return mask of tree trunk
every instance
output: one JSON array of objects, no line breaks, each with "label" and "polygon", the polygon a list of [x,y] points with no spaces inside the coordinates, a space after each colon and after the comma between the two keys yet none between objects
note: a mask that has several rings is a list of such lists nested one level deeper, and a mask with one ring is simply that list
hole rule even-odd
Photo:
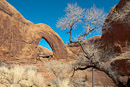
[{"label": "tree trunk", "polygon": [[94,68],[92,66],[92,87],[95,87],[95,80],[94,77],[95,79],[94,72]]},{"label": "tree trunk", "polygon": [[71,44],[72,42],[72,26],[70,29],[70,39],[69,40]]},{"label": "tree trunk", "polygon": [[90,56],[90,55],[86,49],[86,48],[82,42],[83,41],[79,41],[79,42],[84,53],[84,55],[88,60],[89,58],[89,60],[93,65],[94,63],[94,66],[95,68],[104,72],[111,78],[118,87],[126,87],[126,85],[125,85],[120,81],[119,76],[120,76],[117,72],[112,70],[111,67],[105,67],[101,65],[99,61],[96,61],[95,56]]}]

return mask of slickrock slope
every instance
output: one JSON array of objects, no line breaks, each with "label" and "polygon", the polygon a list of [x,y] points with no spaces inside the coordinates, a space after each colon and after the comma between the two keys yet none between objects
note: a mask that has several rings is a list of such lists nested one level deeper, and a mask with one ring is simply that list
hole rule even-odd
[{"label": "slickrock slope", "polygon": [[53,51],[54,56],[58,58],[66,58],[66,57],[68,54],[68,52],[65,45],[64,44],[62,40],[56,32],[54,32],[52,28],[47,25],[43,24],[34,24],[31,22],[25,19],[14,7],[4,0],[0,0],[0,56],[6,57],[19,58],[35,58],[37,54],[37,47],[42,37],[43,38],[48,42]]}]

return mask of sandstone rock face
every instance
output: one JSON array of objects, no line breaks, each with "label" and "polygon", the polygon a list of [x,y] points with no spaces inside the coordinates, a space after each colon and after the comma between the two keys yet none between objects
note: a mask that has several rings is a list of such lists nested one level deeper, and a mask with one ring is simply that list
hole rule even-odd
[{"label": "sandstone rock face", "polygon": [[129,56],[130,52],[129,49],[130,43],[129,45],[130,41],[130,0],[120,0],[119,4],[114,6],[110,11],[110,12],[107,17],[103,26],[101,41],[103,46],[105,47],[109,46],[114,49],[115,52],[120,53],[122,53],[116,57],[118,57],[119,58],[111,63],[112,68],[118,72],[121,76],[130,76],[130,54]]},{"label": "sandstone rock face", "polygon": [[54,56],[58,58],[66,58],[66,57],[68,54],[68,52],[65,45],[64,44],[62,40],[57,33],[52,30],[52,28],[47,25],[43,24],[34,24],[31,22],[27,20],[12,6],[5,0],[0,0],[0,35],[0,56],[6,57],[21,58],[35,58],[36,56],[37,47],[42,37],[43,38],[48,42],[53,51]]},{"label": "sandstone rock face", "polygon": [[111,63],[111,66],[114,66],[112,67],[118,71],[120,75],[125,76],[130,76],[130,59],[119,59],[121,60],[116,60]]},{"label": "sandstone rock face", "polygon": [[129,44],[130,36],[130,0],[120,0],[119,4],[113,7],[107,17],[103,26],[103,33],[101,39],[102,37],[102,44],[105,46],[110,45],[115,48],[116,51],[119,52],[124,52],[127,48],[128,42]]}]

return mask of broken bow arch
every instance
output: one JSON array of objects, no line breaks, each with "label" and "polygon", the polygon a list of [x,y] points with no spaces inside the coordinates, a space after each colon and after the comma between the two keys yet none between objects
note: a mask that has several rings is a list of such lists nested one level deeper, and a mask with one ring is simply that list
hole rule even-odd
[{"label": "broken bow arch", "polygon": [[43,24],[38,24],[36,25],[40,26],[40,31],[39,36],[40,34],[40,40],[39,41],[43,38],[50,46],[53,51],[53,55],[58,58],[66,58],[68,53],[67,50],[66,46],[65,45],[60,37],[56,32],[52,30],[52,28],[47,25]]}]

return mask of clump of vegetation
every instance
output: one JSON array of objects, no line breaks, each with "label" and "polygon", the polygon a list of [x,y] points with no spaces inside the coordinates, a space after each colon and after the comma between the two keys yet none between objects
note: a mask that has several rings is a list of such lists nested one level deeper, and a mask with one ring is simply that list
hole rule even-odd
[{"label": "clump of vegetation", "polygon": [[60,61],[52,60],[54,61],[50,61],[46,63],[46,67],[49,71],[53,73],[55,77],[55,79],[53,79],[50,81],[51,85],[49,86],[54,87],[73,87],[71,81],[69,77],[70,77],[70,73],[72,72],[72,66],[70,64],[61,62]]},{"label": "clump of vegetation", "polygon": [[85,77],[85,81],[88,81],[88,78],[86,74]]},{"label": "clump of vegetation", "polygon": [[[73,64],[66,63],[54,60],[52,61],[48,61],[50,62],[46,63],[46,67],[49,71],[53,73],[55,77],[55,79],[52,79],[50,82],[50,86],[53,87],[89,87],[89,86],[87,79],[87,75],[86,78],[82,79],[83,78],[79,76],[79,78],[75,79],[74,80],[72,76],[73,74],[73,67],[74,69]],[[85,79],[85,83],[84,81]]]},{"label": "clump of vegetation", "polygon": [[4,66],[1,66],[0,69],[0,87],[45,87],[45,83],[44,79],[42,75],[36,71],[36,69],[30,67],[30,68],[22,66],[14,66],[9,68]]}]

